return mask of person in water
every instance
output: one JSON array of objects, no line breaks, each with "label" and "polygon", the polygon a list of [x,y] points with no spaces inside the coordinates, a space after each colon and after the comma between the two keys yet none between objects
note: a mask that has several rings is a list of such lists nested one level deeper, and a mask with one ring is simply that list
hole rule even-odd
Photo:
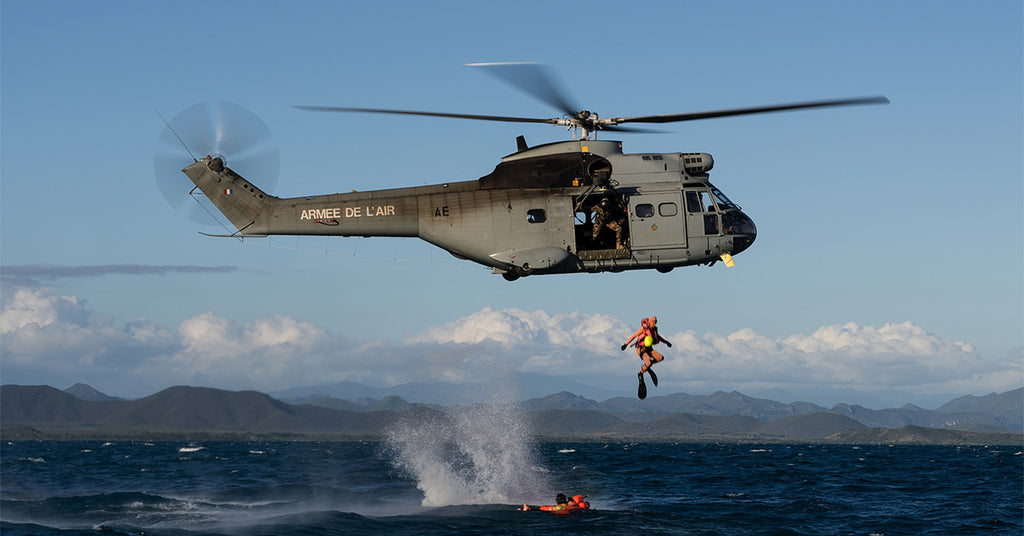
[{"label": "person in water", "polygon": [[532,507],[526,504],[522,505],[521,511],[528,511],[532,509],[557,513],[568,513],[577,510],[589,509],[589,502],[584,501],[585,497],[581,495],[577,495],[568,500],[564,494],[560,493],[556,497],[555,505],[545,505]]},{"label": "person in water", "polygon": [[631,342],[633,342],[638,355],[644,362],[638,375],[639,378],[652,367],[654,363],[661,362],[665,357],[654,349],[654,345],[663,342],[669,347],[673,344],[659,334],[657,327],[657,316],[652,316],[641,321],[641,327],[620,347],[624,351]]}]

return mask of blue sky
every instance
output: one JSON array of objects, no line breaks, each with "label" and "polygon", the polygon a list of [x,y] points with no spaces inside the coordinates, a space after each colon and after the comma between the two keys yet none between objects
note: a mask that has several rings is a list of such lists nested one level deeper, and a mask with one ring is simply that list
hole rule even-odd
[{"label": "blue sky", "polygon": [[[177,383],[269,391],[346,379],[380,385],[427,379],[471,382],[496,369],[546,373],[630,394],[637,361],[617,348],[641,317],[656,313],[670,341],[659,393],[737,390],[826,403],[934,404],[955,396],[1008,390],[1021,386],[1024,291],[1022,7],[1019,2],[519,2],[511,6],[482,2],[172,2],[7,2],[0,5],[0,181],[0,262],[3,266],[0,371],[3,383],[69,385],[80,380],[119,396],[143,396]],[[549,65],[576,101],[603,115],[635,116],[884,94],[892,104],[721,119],[669,125],[665,134],[623,134],[625,152],[709,152],[716,158],[711,180],[755,220],[759,232],[756,245],[736,258],[737,265],[617,274],[530,277],[511,283],[415,239],[278,238],[242,243],[199,236],[200,227],[167,206],[152,176],[162,121],[199,102],[232,101],[253,110],[270,128],[282,162],[276,195],[293,196],[473,179],[490,172],[523,133],[532,144],[565,139],[567,132],[550,126],[298,111],[292,105],[352,106],[548,117],[558,112],[464,64],[493,61],[533,61]]]}]

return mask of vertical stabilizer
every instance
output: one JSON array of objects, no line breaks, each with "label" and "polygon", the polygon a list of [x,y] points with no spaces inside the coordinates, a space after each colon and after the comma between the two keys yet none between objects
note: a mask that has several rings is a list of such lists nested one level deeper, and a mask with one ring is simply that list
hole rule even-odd
[{"label": "vertical stabilizer", "polygon": [[182,170],[203,193],[224,215],[241,234],[266,234],[266,221],[269,207],[276,198],[267,194],[224,165],[223,161],[218,157],[207,156]]}]

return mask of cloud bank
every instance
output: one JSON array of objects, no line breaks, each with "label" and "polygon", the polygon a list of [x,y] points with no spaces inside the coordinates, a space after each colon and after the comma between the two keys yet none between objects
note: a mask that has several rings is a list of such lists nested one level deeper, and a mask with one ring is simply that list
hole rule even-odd
[{"label": "cloud bank", "polygon": [[[63,388],[82,381],[116,396],[143,396],[177,384],[272,391],[351,380],[392,385],[414,381],[471,381],[490,368],[563,377],[597,386],[618,385],[635,374],[640,362],[631,349],[618,349],[636,327],[606,314],[552,314],[542,311],[484,309],[447,324],[435,326],[399,340],[354,341],[302,319],[278,315],[241,324],[208,311],[186,319],[175,327],[159,326],[142,317],[119,325],[109,316],[90,310],[83,298],[54,295],[51,288],[21,287],[5,292],[0,317],[0,357],[4,383],[48,384]],[[682,391],[699,394],[717,390],[815,392],[900,393],[906,402],[921,396],[979,395],[1016,389],[1022,383],[1020,359],[996,360],[982,358],[969,343],[945,340],[910,322],[880,326],[826,325],[811,333],[769,339],[747,327],[728,334],[675,331],[663,318],[662,332],[674,345],[663,350],[667,360],[658,365],[662,393]]]},{"label": "cloud bank", "polygon": [[212,273],[223,273],[236,271],[238,267],[230,266],[158,265],[147,265],[129,264],[74,266],[42,264],[36,265],[8,265],[0,266],[0,276],[5,282],[21,286],[32,286],[41,281],[52,281],[63,278],[72,278],[95,277],[110,275],[167,275],[177,273],[191,274]]}]

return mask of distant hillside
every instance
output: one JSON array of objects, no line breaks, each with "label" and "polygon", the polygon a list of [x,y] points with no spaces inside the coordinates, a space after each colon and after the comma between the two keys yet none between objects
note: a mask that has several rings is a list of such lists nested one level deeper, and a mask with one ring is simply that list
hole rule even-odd
[{"label": "distant hillside", "polygon": [[[782,403],[771,400],[751,397],[738,392],[716,392],[709,395],[694,395],[682,393],[651,397],[642,401],[635,398],[616,397],[601,402],[566,391],[526,400],[520,406],[527,410],[550,410],[587,409],[614,416],[624,422],[645,422],[664,416],[678,413],[715,416],[749,416],[764,422],[772,422],[787,417],[827,412],[846,416],[867,427],[896,428],[911,425],[979,432],[1024,432],[1024,388],[1002,393],[995,393],[981,397],[967,396],[955,399],[935,410],[925,409],[909,404],[899,408],[875,410],[856,405],[838,404],[829,409],[807,402]],[[288,390],[275,397],[289,404],[309,405],[350,412],[383,411],[401,412],[423,404],[438,410],[445,407],[435,402],[410,402],[406,400],[440,399],[445,397],[424,394],[439,389],[438,384],[416,383],[400,386],[396,391],[410,394],[406,399],[387,389],[369,387],[349,381],[332,385]],[[77,384],[65,392],[87,401],[115,401],[120,399],[108,396],[85,384]],[[446,394],[451,398],[474,399],[468,393],[481,391],[480,385],[461,385]]]},{"label": "distant hillside", "polygon": [[865,425],[849,417],[834,413],[819,412],[806,415],[787,417],[763,425],[758,429],[759,433],[765,436],[772,437],[806,439],[823,439],[841,433],[865,429]]},{"label": "distant hillside", "polygon": [[816,413],[811,415],[788,417],[769,423],[747,416],[729,416],[674,414],[642,422],[627,422],[607,414],[591,410],[536,410],[531,414],[535,434],[545,437],[566,438],[585,436],[596,438],[637,440],[742,441],[763,440],[767,441],[822,440],[838,433],[863,429],[864,425],[844,416],[827,413]]},{"label": "distant hillside", "polygon": [[[290,404],[255,391],[234,392],[198,387],[173,387],[139,400],[84,400],[50,386],[0,386],[0,435],[6,439],[90,438],[231,437],[243,436],[344,439],[375,439],[400,420],[450,420],[445,409],[407,403],[403,398],[365,399],[359,404],[326,398],[340,409],[304,404]],[[827,410],[763,420],[772,415],[798,413],[810,408],[762,401],[734,393],[719,393],[706,397],[683,396],[655,397],[650,405],[657,409],[681,404],[705,412],[660,414],[621,398],[600,403],[566,392],[524,402],[520,408],[537,438],[615,441],[719,441],[893,443],[899,442],[950,443],[1024,444],[1022,434],[976,432],[1006,430],[998,427],[969,430],[944,430],[908,424],[897,428],[870,428],[854,417],[872,414],[870,410],[847,405],[846,414]],[[895,423],[900,415],[928,412],[919,408],[906,407],[881,413]],[[716,414],[731,411],[749,414]]]},{"label": "distant hillside", "polygon": [[9,385],[0,387],[0,425],[5,426],[24,424],[53,424],[87,422],[93,420],[91,403],[82,400],[69,394],[49,386],[30,386]]},{"label": "distant hillside", "polygon": [[936,412],[946,416],[955,421],[969,421],[956,424],[974,424],[971,417],[979,415],[990,415],[996,417],[996,424],[1018,431],[1024,430],[1024,387],[1012,391],[1001,393],[993,393],[982,397],[966,396],[958,398],[938,408]]},{"label": "distant hillside", "polygon": [[[269,393],[273,396],[290,403],[306,403],[312,399],[326,396],[333,398],[352,401],[358,399],[382,399],[389,396],[398,396],[413,403],[448,406],[464,403],[468,400],[487,398],[492,390],[492,386],[486,383],[460,383],[414,382],[385,388],[373,387],[353,382],[340,382],[338,383],[295,388]],[[568,378],[532,373],[514,373],[514,379],[519,395],[524,399],[544,397],[551,393],[566,390],[581,394],[589,398],[605,400],[613,395],[611,391],[574,381]]]},{"label": "distant hillside", "polygon": [[927,428],[916,426],[907,426],[896,429],[880,428],[866,428],[859,430],[842,432],[828,438],[828,439],[845,443],[862,444],[954,444],[958,445],[977,444],[991,444],[1024,445],[1021,434],[1006,434],[978,433],[956,430]]},{"label": "distant hillside", "polygon": [[709,395],[694,395],[679,393],[662,396],[655,396],[642,401],[634,398],[617,397],[599,404],[599,408],[606,411],[643,411],[648,413],[664,415],[674,413],[684,413],[696,415],[706,415],[727,416],[732,415],[749,416],[761,421],[770,421],[784,417],[825,411],[825,408],[810,403],[802,402],[786,404],[769,400],[750,397],[734,391],[729,393],[719,391]]},{"label": "distant hillside", "polygon": [[563,391],[558,393],[539,398],[530,399],[522,403],[523,409],[530,410],[563,409],[592,410],[605,409],[597,402],[566,391]]},{"label": "distant hillside", "polygon": [[405,411],[423,404],[413,404],[398,396],[387,396],[380,400],[370,397],[361,398],[354,400],[340,399],[325,395],[318,395],[307,398],[303,398],[301,402],[288,402],[295,404],[301,404],[346,411],[354,412],[377,411]]},{"label": "distant hillside", "polygon": [[99,391],[88,385],[80,383],[76,383],[75,385],[65,390],[65,392],[83,400],[90,401],[109,401],[124,400],[117,397],[109,396]]},{"label": "distant hillside", "polygon": [[613,415],[625,421],[640,422],[675,413],[715,416],[748,416],[764,422],[772,422],[783,418],[827,412],[845,416],[867,427],[897,428],[909,425],[938,428],[999,432],[1024,432],[1024,388],[1013,391],[981,398],[965,397],[953,401],[936,410],[929,410],[908,404],[900,408],[873,410],[854,405],[838,404],[830,409],[805,402],[783,403],[750,397],[737,392],[717,392],[710,395],[691,395],[683,393],[650,397],[645,400],[620,397],[598,402],[565,392],[524,402],[524,407],[531,409],[590,409]]},{"label": "distant hillside", "polygon": [[[753,397],[737,392],[717,392],[707,395],[680,393],[650,397],[644,400],[628,397],[607,398],[600,402],[579,392],[593,392],[593,388],[577,385],[582,390],[568,391],[574,384],[551,384],[550,380],[523,374],[519,380],[530,388],[521,392],[557,392],[526,399],[521,406],[529,410],[589,409],[612,415],[626,422],[644,422],[663,416],[679,413],[715,416],[749,416],[766,423],[787,417],[829,412],[844,415],[868,427],[899,427],[914,425],[927,427],[1010,432],[1024,432],[1024,388],[983,397],[965,396],[952,401],[935,410],[924,409],[910,404],[897,408],[874,410],[855,405],[840,404],[827,408],[808,402],[783,403],[767,399]],[[374,388],[350,382],[284,391],[274,395],[286,402],[310,404],[353,411],[369,411],[387,396],[397,396],[416,404],[428,404],[435,408],[465,403],[469,400],[481,400],[480,392],[486,392],[487,386],[478,384],[411,383],[390,388]]]},{"label": "distant hillside", "polygon": [[679,414],[672,414],[655,420],[641,423],[631,423],[623,427],[622,433],[628,437],[660,439],[675,439],[680,438],[687,439],[718,440],[747,438],[758,435],[757,431],[763,423],[752,417],[744,416],[718,416]]},{"label": "distant hillside", "polygon": [[[4,429],[26,428],[57,433],[84,434],[204,433],[315,434],[355,438],[376,436],[396,421],[400,413],[392,411],[362,412],[341,411],[306,405],[290,405],[254,391],[233,392],[197,387],[173,387],[137,401],[85,401],[48,386],[9,386],[0,386],[0,426]],[[408,410],[432,419],[441,414],[428,408],[413,408]]]},{"label": "distant hillside", "polygon": [[541,409],[530,412],[534,434],[549,437],[609,436],[624,424],[623,421],[611,415],[591,410],[547,410]]}]

